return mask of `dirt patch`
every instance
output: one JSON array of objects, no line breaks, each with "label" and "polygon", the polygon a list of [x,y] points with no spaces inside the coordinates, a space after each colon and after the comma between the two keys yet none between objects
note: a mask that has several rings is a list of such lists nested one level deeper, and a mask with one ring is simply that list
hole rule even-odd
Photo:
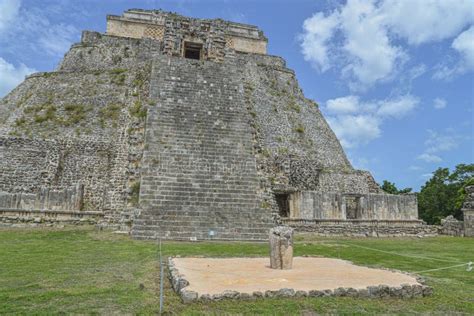
[{"label": "dirt patch", "polygon": [[264,292],[268,290],[278,290],[284,288],[305,291],[344,288],[364,289],[370,286],[386,285],[390,287],[399,287],[403,284],[420,285],[415,277],[406,274],[379,269],[369,268],[355,265],[345,260],[325,258],[307,257],[294,257],[293,268],[289,270],[278,270],[269,268],[269,258],[173,258],[174,265],[180,275],[190,283],[185,290],[210,295],[219,294],[225,291],[234,291],[251,294],[256,291]]}]

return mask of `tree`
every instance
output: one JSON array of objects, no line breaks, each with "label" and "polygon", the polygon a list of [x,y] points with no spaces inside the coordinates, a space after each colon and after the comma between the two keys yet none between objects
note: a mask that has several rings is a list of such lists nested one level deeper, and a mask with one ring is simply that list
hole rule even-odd
[{"label": "tree", "polygon": [[464,187],[471,181],[474,176],[474,164],[459,164],[451,174],[448,168],[439,168],[434,172],[432,176],[422,187],[418,196],[419,213],[421,218],[430,224],[437,224],[448,215],[452,215],[460,219],[461,215],[460,209],[463,202],[458,202],[462,197],[462,192]]},{"label": "tree", "polygon": [[382,185],[381,187],[384,192],[391,194],[401,194],[410,193],[412,190],[412,188],[405,188],[400,190],[396,187],[395,183],[390,182],[386,180],[384,180]]}]

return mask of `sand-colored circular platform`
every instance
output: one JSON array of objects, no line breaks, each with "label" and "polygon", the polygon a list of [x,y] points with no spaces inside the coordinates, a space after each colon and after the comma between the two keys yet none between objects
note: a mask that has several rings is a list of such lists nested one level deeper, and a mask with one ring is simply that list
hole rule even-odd
[{"label": "sand-colored circular platform", "polygon": [[190,283],[184,289],[204,295],[213,295],[222,293],[226,291],[232,291],[251,294],[257,291],[263,292],[286,288],[298,291],[324,290],[342,288],[365,289],[371,286],[385,285],[389,287],[399,287],[405,284],[412,285],[420,285],[415,277],[406,274],[384,270],[364,267],[355,265],[345,260],[325,258],[307,257],[295,257],[293,263],[293,270],[277,270],[269,268],[269,258],[173,258],[172,261],[177,273]]}]

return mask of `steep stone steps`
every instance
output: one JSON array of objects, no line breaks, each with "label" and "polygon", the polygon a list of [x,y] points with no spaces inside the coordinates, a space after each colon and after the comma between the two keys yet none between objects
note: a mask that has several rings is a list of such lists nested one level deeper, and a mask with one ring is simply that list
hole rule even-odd
[{"label": "steep stone steps", "polygon": [[140,193],[141,214],[134,222],[132,233],[135,238],[142,239],[163,238],[185,240],[193,239],[258,240],[266,239],[272,223],[270,211],[260,207],[259,191],[259,179],[257,175],[250,118],[244,103],[243,90],[237,65],[197,61],[172,57],[161,56],[154,61],[150,90],[152,98],[157,100],[157,104],[148,111],[145,150],[142,163],[142,173]]}]

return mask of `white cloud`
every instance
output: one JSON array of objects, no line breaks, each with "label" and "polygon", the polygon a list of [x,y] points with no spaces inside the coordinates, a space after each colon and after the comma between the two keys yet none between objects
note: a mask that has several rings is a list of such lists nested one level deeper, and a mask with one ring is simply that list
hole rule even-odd
[{"label": "white cloud", "polygon": [[474,70],[474,26],[471,26],[470,28],[463,32],[453,40],[451,47],[456,51],[460,58],[454,63],[449,64],[445,63],[440,63],[437,67],[436,71],[433,76],[434,79],[450,80],[459,75],[461,75],[469,71]]},{"label": "white cloud", "polygon": [[417,159],[422,160],[426,162],[435,163],[440,162],[443,160],[438,156],[432,154],[424,153],[418,156]]},{"label": "white cloud", "polygon": [[393,99],[386,100],[379,102],[379,107],[377,111],[377,115],[381,117],[389,117],[400,118],[404,116],[408,113],[412,111],[419,103],[419,99],[411,95],[406,95]]},{"label": "white cloud", "polygon": [[471,26],[470,28],[459,35],[452,43],[452,47],[459,52],[463,59],[464,66],[468,69],[474,69],[474,26]]},{"label": "white cloud", "polygon": [[25,76],[36,71],[33,69],[29,68],[23,64],[21,64],[17,67],[9,63],[0,57],[0,97],[2,97],[6,94],[17,85],[24,80]]},{"label": "white cloud", "polygon": [[339,139],[342,145],[346,148],[356,147],[360,145],[366,144],[372,140],[379,137],[381,133],[380,126],[380,120],[376,117],[368,115],[342,115],[334,117],[328,117],[328,122]]},{"label": "white cloud", "polygon": [[18,15],[20,7],[20,3],[21,4],[19,0],[0,0],[0,33],[4,31],[11,26],[12,22],[15,20]]},{"label": "white cloud", "polygon": [[354,113],[358,111],[359,109],[359,97],[357,96],[352,95],[344,97],[329,100],[327,101],[326,106],[327,110],[331,113],[338,114],[343,114]]},{"label": "white cloud", "polygon": [[468,25],[474,21],[473,6],[472,0],[385,0],[381,3],[380,10],[380,14],[384,16],[387,25],[392,32],[406,39],[409,44],[420,44],[430,42],[438,41],[454,37]]},{"label": "white cloud", "polygon": [[[415,45],[440,41],[458,36],[451,47],[458,52],[463,59],[464,69],[474,69],[474,49],[473,45],[474,30],[469,30],[459,35],[460,32],[474,22],[473,5],[471,0],[383,0],[379,1],[371,0],[349,0],[328,15],[318,12],[303,22],[303,32],[300,36],[301,49],[305,59],[311,62],[314,68],[322,72],[336,66],[342,77],[348,79],[349,87],[353,90],[363,90],[379,82],[391,81],[409,59],[408,50],[403,48],[402,44]],[[440,68],[438,77],[461,73],[446,66]]]},{"label": "white cloud", "polygon": [[433,107],[436,109],[442,109],[446,107],[447,103],[445,99],[441,98],[435,98],[433,101]]},{"label": "white cloud", "polygon": [[300,37],[302,44],[302,51],[305,60],[310,61],[315,68],[323,72],[330,68],[328,53],[327,41],[332,37],[336,27],[339,23],[337,14],[333,14],[326,16],[320,12],[315,14],[310,18],[306,19],[303,24],[304,33]]},{"label": "white cloud", "polygon": [[393,99],[379,100],[374,100],[367,102],[360,102],[359,97],[354,95],[328,100],[324,109],[328,112],[328,122],[340,141],[345,148],[355,147],[366,144],[381,135],[381,126],[386,119],[393,118],[401,118],[409,113],[420,103],[418,98],[408,94]]},{"label": "white cloud", "polygon": [[341,27],[345,36],[345,40],[343,48],[347,53],[350,62],[344,67],[344,72],[350,72],[362,86],[370,85],[381,80],[388,79],[395,69],[397,64],[403,60],[405,55],[401,48],[391,44],[384,22],[384,16],[379,13],[377,8],[371,1],[355,0],[349,0],[340,12]]}]

